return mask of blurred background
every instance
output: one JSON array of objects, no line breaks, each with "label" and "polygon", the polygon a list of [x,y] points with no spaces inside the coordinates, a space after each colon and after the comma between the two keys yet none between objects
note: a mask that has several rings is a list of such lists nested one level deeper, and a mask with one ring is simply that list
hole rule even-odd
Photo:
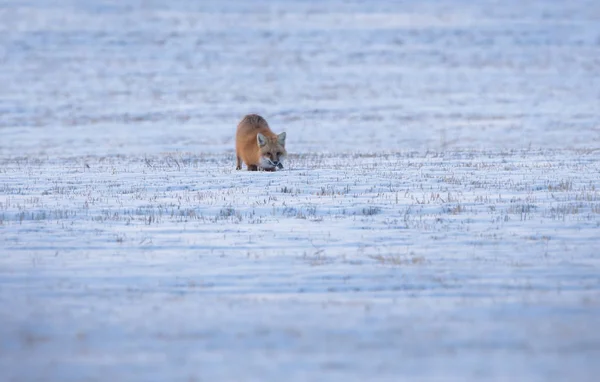
[{"label": "blurred background", "polygon": [[593,0],[559,1],[474,1],[261,0],[249,1],[33,0],[3,0],[0,9],[0,156],[66,156],[120,154],[151,154],[171,151],[232,153],[235,126],[244,113],[260,112],[277,132],[287,130],[290,153],[452,150],[458,149],[597,148],[600,141],[600,2]]}]

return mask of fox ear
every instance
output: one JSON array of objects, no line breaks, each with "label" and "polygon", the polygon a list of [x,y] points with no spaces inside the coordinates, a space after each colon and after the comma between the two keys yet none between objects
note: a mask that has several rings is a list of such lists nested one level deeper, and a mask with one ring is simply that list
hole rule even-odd
[{"label": "fox ear", "polygon": [[257,135],[257,142],[260,148],[266,145],[267,144],[267,140],[265,136],[263,134],[259,133]]},{"label": "fox ear", "polygon": [[277,136],[278,142],[280,145],[285,146],[286,134],[286,132],[282,132]]}]

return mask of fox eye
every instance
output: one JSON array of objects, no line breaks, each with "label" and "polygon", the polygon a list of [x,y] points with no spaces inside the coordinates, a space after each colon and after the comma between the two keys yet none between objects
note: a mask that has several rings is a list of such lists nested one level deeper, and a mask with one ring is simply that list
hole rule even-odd
[{"label": "fox eye", "polygon": [[277,152],[276,154],[277,156],[281,156],[282,153],[281,152]]}]

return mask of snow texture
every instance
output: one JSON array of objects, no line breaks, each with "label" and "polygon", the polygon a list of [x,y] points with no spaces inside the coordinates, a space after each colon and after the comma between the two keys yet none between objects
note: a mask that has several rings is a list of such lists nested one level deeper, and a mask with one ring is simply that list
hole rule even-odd
[{"label": "snow texture", "polygon": [[[227,1],[5,0],[0,5],[0,381],[241,381],[452,381],[595,381],[600,372],[600,76],[600,6],[597,1],[312,1],[290,0]],[[233,151],[235,124],[248,112],[262,113],[275,132],[287,131],[288,156],[284,170],[273,173],[236,171]]]}]

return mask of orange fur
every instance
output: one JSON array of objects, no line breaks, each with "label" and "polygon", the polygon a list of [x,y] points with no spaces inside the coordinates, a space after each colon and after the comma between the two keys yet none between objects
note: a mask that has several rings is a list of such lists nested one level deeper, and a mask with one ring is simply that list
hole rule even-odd
[{"label": "orange fur", "polygon": [[[246,165],[249,171],[254,171],[259,170],[274,171],[280,163],[281,159],[286,155],[285,144],[285,138],[286,134],[282,133],[278,135],[272,132],[264,118],[255,114],[249,114],[244,117],[237,126],[236,137],[236,158],[237,160],[236,169],[241,169],[242,160]],[[257,137],[262,133],[261,140]]]}]

